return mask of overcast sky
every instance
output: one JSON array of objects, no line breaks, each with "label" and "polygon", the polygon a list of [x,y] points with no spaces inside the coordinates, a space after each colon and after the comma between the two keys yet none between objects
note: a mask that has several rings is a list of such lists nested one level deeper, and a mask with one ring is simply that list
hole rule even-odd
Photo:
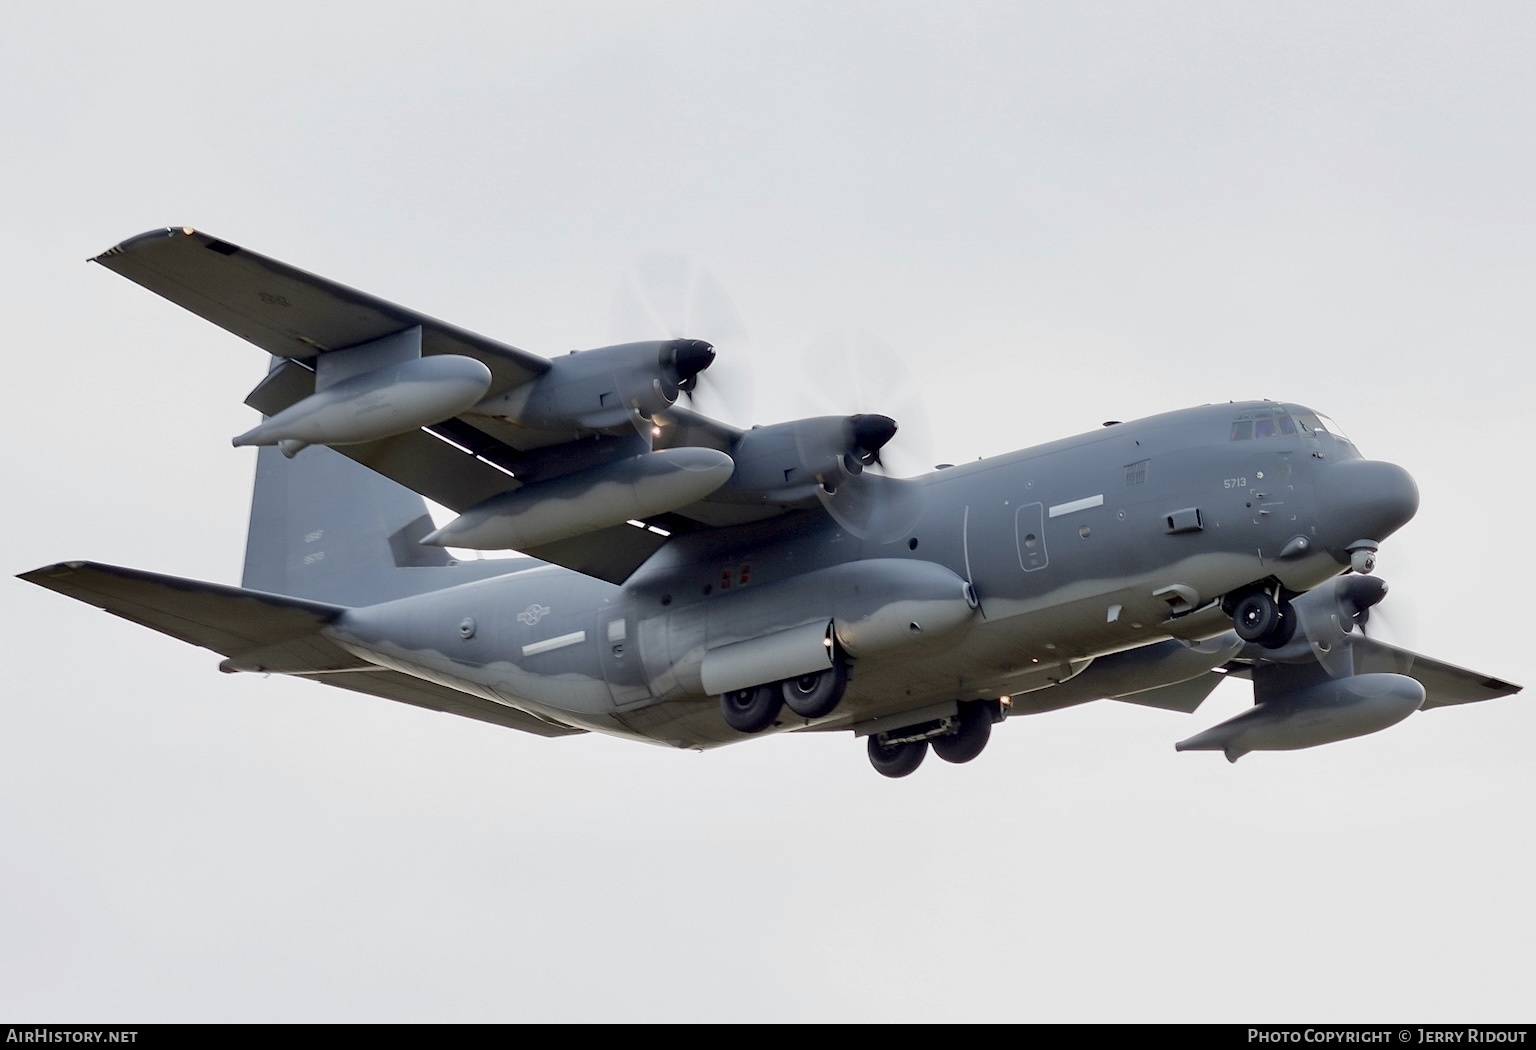
[{"label": "overcast sky", "polygon": [[[8,234],[3,275],[6,574],[80,557],[223,582],[238,581],[254,453],[228,444],[255,419],[240,401],[266,367],[260,352],[84,259],[142,230],[182,223],[544,355],[610,342],[609,303],[635,261],[660,251],[696,258],[727,288],[752,344],[760,423],[794,416],[805,348],[841,326],[871,331],[905,358],[926,397],[937,458],[958,462],[1189,404],[1259,397],[1298,401],[1334,416],[1367,455],[1404,464],[1421,485],[1423,510],[1379,559],[1394,625],[1424,652],[1517,682],[1536,682],[1528,608],[1536,231],[1536,8],[1529,4],[779,4],[30,4],[8,8],[0,35],[0,179]],[[1224,759],[1171,746],[1250,703],[1247,687],[1228,683],[1193,717],[1108,702],[1007,723],[976,763],[884,780],[849,736],[779,737],[697,755],[594,736],[550,741],[289,679],[218,675],[216,657],[7,577],[0,580],[0,1019],[39,1021],[336,1020],[923,1020],[1528,1021],[1532,1012],[1534,716],[1529,696],[1416,715],[1385,733],[1309,751]]]}]

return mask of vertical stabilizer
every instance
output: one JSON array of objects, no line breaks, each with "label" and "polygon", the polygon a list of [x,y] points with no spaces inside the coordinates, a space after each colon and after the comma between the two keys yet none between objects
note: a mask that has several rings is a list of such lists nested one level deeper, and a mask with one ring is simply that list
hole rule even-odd
[{"label": "vertical stabilizer", "polygon": [[287,460],[275,446],[259,449],[242,585],[246,588],[351,606],[362,606],[431,591],[528,567],[529,559],[454,562],[446,550],[418,543],[434,527],[423,498],[328,447],[314,446]]}]

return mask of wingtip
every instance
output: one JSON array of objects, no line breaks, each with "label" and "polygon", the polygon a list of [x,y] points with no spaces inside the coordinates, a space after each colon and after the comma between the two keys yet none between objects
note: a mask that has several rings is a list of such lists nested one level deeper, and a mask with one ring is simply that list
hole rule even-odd
[{"label": "wingtip", "polygon": [[146,244],[180,236],[189,237],[196,235],[197,231],[192,226],[171,226],[172,227],[159,228],[128,238],[87,261],[101,263],[105,260],[125,253]]},{"label": "wingtip", "polygon": [[70,575],[86,567],[91,563],[81,560],[73,560],[46,565],[26,572],[16,574],[16,578],[45,586],[48,579]]}]

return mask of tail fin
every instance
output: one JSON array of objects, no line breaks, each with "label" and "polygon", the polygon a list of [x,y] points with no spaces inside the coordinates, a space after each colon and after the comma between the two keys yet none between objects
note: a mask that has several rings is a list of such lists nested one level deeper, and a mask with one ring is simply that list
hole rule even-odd
[{"label": "tail fin", "polygon": [[249,589],[357,607],[427,592],[524,568],[533,563],[525,559],[455,563],[445,549],[422,546],[418,541],[434,528],[423,498],[329,448],[316,445],[287,460],[275,446],[259,450],[242,585]]}]

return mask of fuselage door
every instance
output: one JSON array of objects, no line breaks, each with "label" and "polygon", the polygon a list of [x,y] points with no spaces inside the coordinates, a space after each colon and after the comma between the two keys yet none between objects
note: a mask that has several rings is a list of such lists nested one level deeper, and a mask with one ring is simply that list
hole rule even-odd
[{"label": "fuselage door", "polygon": [[650,699],[651,695],[641,658],[636,618],[629,602],[604,604],[598,611],[597,636],[602,671],[614,704],[620,708],[632,707]]},{"label": "fuselage door", "polygon": [[1043,503],[1035,502],[1021,505],[1015,514],[1015,537],[1020,567],[1027,572],[1045,568],[1048,563],[1048,556],[1045,540]]}]

